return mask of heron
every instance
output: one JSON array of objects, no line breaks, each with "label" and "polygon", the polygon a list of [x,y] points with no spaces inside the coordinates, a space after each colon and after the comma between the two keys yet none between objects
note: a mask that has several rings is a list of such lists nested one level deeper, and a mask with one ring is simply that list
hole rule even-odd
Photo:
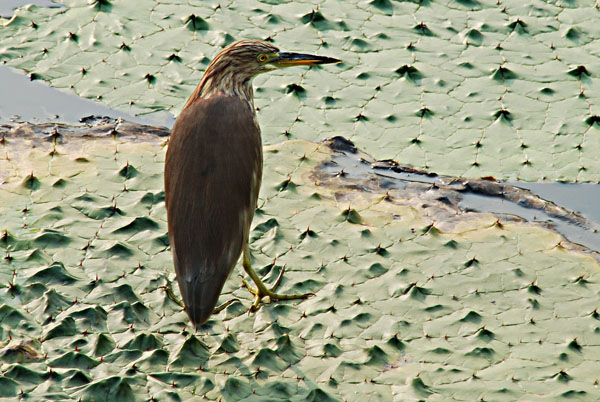
[{"label": "heron", "polygon": [[250,310],[257,309],[262,299],[267,296],[272,300],[304,299],[311,294],[275,294],[284,272],[282,268],[273,286],[268,288],[251,266],[252,259],[249,244],[249,234],[262,180],[263,159],[261,133],[254,106],[252,79],[259,74],[286,67],[304,65],[315,65],[341,62],[336,58],[297,53],[282,52],[271,44],[256,40],[242,40],[229,45],[214,57],[176,120],[169,139],[165,162],[164,179],[169,241],[183,305],[192,323],[197,327],[209,319],[214,310],[223,287],[241,255],[243,269],[254,283],[254,288],[243,279],[244,284],[255,297]]}]

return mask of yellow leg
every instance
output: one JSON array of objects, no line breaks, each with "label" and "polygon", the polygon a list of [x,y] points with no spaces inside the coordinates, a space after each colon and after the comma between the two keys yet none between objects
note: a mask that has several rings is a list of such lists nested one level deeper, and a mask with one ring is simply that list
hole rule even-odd
[{"label": "yellow leg", "polygon": [[182,308],[185,309],[185,305],[182,300],[179,299],[173,292],[171,283],[168,278],[165,277],[166,283],[165,285],[160,287],[166,292],[168,297]]},{"label": "yellow leg", "polygon": [[282,268],[274,284],[271,288],[267,288],[251,265],[251,255],[247,242],[243,250],[242,265],[245,271],[252,280],[256,286],[254,289],[243,277],[242,279],[243,285],[255,296],[250,311],[255,311],[257,310],[262,299],[267,296],[272,300],[284,300],[305,299],[314,294],[312,293],[284,295],[275,293],[275,291],[280,284],[286,269]]},{"label": "yellow leg", "polygon": [[[185,309],[185,303],[181,300],[174,294],[170,281],[166,279],[167,284],[161,287],[166,291],[168,297],[182,308]],[[212,314],[216,314],[220,312],[226,308],[235,301],[240,301],[236,298],[234,298],[218,306],[213,310]]]}]

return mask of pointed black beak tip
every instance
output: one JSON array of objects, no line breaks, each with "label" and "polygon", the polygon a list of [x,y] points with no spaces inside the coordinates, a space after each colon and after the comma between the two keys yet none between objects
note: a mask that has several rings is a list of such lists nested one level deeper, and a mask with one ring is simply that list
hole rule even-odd
[{"label": "pointed black beak tip", "polygon": [[337,58],[327,57],[323,56],[321,61],[315,64],[337,64],[342,63],[342,60],[336,59]]},{"label": "pointed black beak tip", "polygon": [[308,65],[333,64],[337,64],[342,62],[341,60],[334,58],[325,56],[321,56],[297,53],[290,53],[282,52],[277,59],[272,62],[278,67],[285,67],[301,65]]}]

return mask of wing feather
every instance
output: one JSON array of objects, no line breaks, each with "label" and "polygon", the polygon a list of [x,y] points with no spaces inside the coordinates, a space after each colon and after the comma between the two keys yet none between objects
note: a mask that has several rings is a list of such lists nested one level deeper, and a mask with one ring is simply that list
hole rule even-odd
[{"label": "wing feather", "polygon": [[198,100],[184,109],[177,120],[171,134],[165,162],[165,194],[170,244],[179,285],[187,312],[194,324],[198,325],[208,320],[216,304],[224,284],[236,263],[246,242],[256,203],[262,175],[262,148],[259,128],[256,124],[249,104],[237,98],[221,95]]}]

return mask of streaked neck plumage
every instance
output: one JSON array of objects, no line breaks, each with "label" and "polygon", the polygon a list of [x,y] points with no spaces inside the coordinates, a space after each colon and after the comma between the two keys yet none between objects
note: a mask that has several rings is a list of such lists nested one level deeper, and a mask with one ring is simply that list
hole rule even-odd
[{"label": "streaked neck plumage", "polygon": [[252,79],[258,74],[275,69],[273,65],[256,60],[260,54],[278,54],[279,49],[269,44],[255,40],[243,40],[232,44],[217,54],[208,66],[198,86],[185,104],[184,109],[199,99],[205,99],[219,94],[238,98],[247,103],[255,116]]},{"label": "streaked neck plumage", "polygon": [[257,72],[243,65],[239,64],[223,55],[219,54],[210,64],[204,74],[199,84],[188,100],[184,108],[192,103],[199,98],[207,98],[219,94],[240,98],[248,103],[254,112],[254,102],[252,80]]},{"label": "streaked neck plumage", "polygon": [[253,95],[252,77],[243,77],[238,73],[234,73],[229,69],[225,69],[219,74],[212,71],[207,71],[204,76],[200,84],[199,97],[203,98],[207,98],[217,94],[223,94],[229,96],[237,97],[246,101],[254,108]]}]

